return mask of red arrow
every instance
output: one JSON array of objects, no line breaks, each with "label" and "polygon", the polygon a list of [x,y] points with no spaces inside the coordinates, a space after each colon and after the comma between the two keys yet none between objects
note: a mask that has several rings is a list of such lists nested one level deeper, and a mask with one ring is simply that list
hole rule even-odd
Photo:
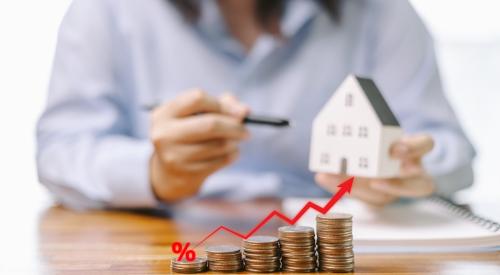
[{"label": "red arrow", "polygon": [[291,219],[286,216],[282,213],[276,210],[274,210],[266,216],[263,220],[247,233],[243,234],[234,230],[223,225],[220,226],[207,235],[199,242],[195,246],[195,248],[202,244],[208,239],[219,231],[223,230],[228,232],[240,238],[245,239],[249,238],[251,236],[261,228],[271,219],[276,216],[292,226],[311,208],[322,214],[326,214],[344,195],[346,193],[350,193],[354,181],[354,177],[349,178],[349,179],[338,185],[339,190],[331,198],[327,203],[327,204],[322,207],[318,205],[311,201],[308,201],[296,215]]}]

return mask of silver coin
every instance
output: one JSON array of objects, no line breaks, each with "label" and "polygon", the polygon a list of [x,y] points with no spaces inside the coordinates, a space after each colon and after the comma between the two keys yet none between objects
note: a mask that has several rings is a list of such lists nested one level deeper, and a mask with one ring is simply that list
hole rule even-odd
[{"label": "silver coin", "polygon": [[344,213],[330,213],[328,214],[323,214],[317,215],[317,219],[322,220],[350,220],[354,217],[350,214]]},{"label": "silver coin", "polygon": [[314,233],[314,228],[307,226],[284,226],[277,229],[282,233]]},{"label": "silver coin", "polygon": [[228,253],[236,253],[241,252],[241,251],[240,247],[232,245],[217,245],[213,246],[210,246],[205,249],[206,252],[209,253],[223,254]]},{"label": "silver coin", "polygon": [[279,241],[280,240],[276,237],[272,236],[262,236],[258,235],[260,236],[254,236],[244,240],[245,243],[254,244],[260,244],[275,243]]},{"label": "silver coin", "polygon": [[175,258],[172,258],[172,264],[181,265],[193,265],[202,264],[206,264],[207,260],[206,258],[202,257],[196,257],[194,260],[190,261],[184,258],[179,261],[176,256]]}]

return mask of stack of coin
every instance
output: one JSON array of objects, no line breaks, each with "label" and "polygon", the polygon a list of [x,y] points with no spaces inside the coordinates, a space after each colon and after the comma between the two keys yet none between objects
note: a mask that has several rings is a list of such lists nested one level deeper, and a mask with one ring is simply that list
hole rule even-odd
[{"label": "stack of coin", "polygon": [[243,251],[245,258],[245,269],[250,272],[274,272],[280,270],[280,257],[279,240],[277,237],[269,236],[254,236],[243,241]]},{"label": "stack of coin", "polygon": [[279,228],[279,235],[282,259],[282,268],[284,271],[295,272],[314,272],[316,269],[316,264],[317,260],[316,255],[316,249],[314,228],[305,226],[284,226]]},{"label": "stack of coin", "polygon": [[220,245],[216,246],[210,246],[205,249],[208,259],[208,267],[210,271],[223,272],[235,272],[239,271],[243,269],[243,261],[240,247],[235,246],[231,245]]},{"label": "stack of coin", "polygon": [[317,227],[317,236],[319,260],[319,268],[321,271],[336,272],[352,272],[354,269],[354,256],[352,242],[353,237],[352,232],[352,214],[333,213],[331,214],[323,215],[319,215],[316,217]]},{"label": "stack of coin", "polygon": [[178,260],[177,257],[173,257],[171,263],[171,267],[173,272],[180,273],[198,273],[205,272],[207,268],[207,262],[206,258],[202,258],[198,257],[196,258],[192,261],[187,261],[186,259]]}]

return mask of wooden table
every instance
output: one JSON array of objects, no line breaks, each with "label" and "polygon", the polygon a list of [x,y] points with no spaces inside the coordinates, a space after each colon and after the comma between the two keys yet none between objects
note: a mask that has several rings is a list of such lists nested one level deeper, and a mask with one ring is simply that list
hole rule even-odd
[{"label": "wooden table", "polygon": [[[245,231],[253,225],[263,214],[271,209],[279,209],[279,201],[264,201],[232,204],[211,201],[179,206],[174,216],[169,216],[164,212],[132,212],[118,211],[74,212],[58,207],[48,207],[31,217],[25,216],[19,218],[36,218],[34,235],[22,235],[23,229],[19,228],[20,234],[12,234],[6,240],[10,243],[19,243],[17,247],[0,246],[0,252],[5,254],[0,267],[0,274],[163,274],[170,273],[171,244],[175,241],[186,241],[197,242],[204,235],[220,224],[225,224]],[[441,254],[356,254],[356,273],[365,274],[380,274],[387,273],[410,274],[430,273],[449,274],[500,274],[500,252],[483,253]],[[239,244],[240,240],[222,233],[209,241],[213,243],[225,242]],[[281,225],[277,220],[262,228],[263,232],[275,232],[276,228]],[[203,254],[202,250],[197,249],[199,256]],[[17,226],[14,220],[12,226]]]}]

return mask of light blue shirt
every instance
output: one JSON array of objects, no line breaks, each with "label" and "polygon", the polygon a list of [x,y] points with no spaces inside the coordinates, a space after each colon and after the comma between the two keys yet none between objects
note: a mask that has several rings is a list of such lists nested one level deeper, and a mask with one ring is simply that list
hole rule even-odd
[{"label": "light blue shirt", "polygon": [[251,126],[252,138],[241,146],[241,157],[235,164],[212,175],[204,184],[199,196],[221,196],[236,200],[252,198],[258,196],[324,196],[328,194],[314,184],[313,175],[308,169],[311,121],[348,73],[374,78],[407,133],[431,133],[437,146],[425,159],[425,166],[438,182],[438,192],[447,194],[470,185],[473,177],[471,166],[474,152],[443,93],[438,71],[431,37],[408,1],[355,0],[342,2],[341,23],[334,23],[315,1],[301,0],[288,1],[281,25],[285,40],[280,40],[268,35],[262,35],[247,54],[226,29],[214,1],[202,1],[202,16],[194,25],[186,22],[176,9],[164,0],[74,0],[61,26],[50,86],[47,106],[39,122],[37,132],[38,149],[37,160],[40,181],[50,190],[57,200],[72,208],[107,207],[151,207],[157,205],[149,180],[149,163],[153,148],[148,138],[149,124],[148,112],[142,107],[170,100],[183,91],[199,86],[214,96],[230,90],[256,113],[290,118],[295,126],[286,130]]}]

